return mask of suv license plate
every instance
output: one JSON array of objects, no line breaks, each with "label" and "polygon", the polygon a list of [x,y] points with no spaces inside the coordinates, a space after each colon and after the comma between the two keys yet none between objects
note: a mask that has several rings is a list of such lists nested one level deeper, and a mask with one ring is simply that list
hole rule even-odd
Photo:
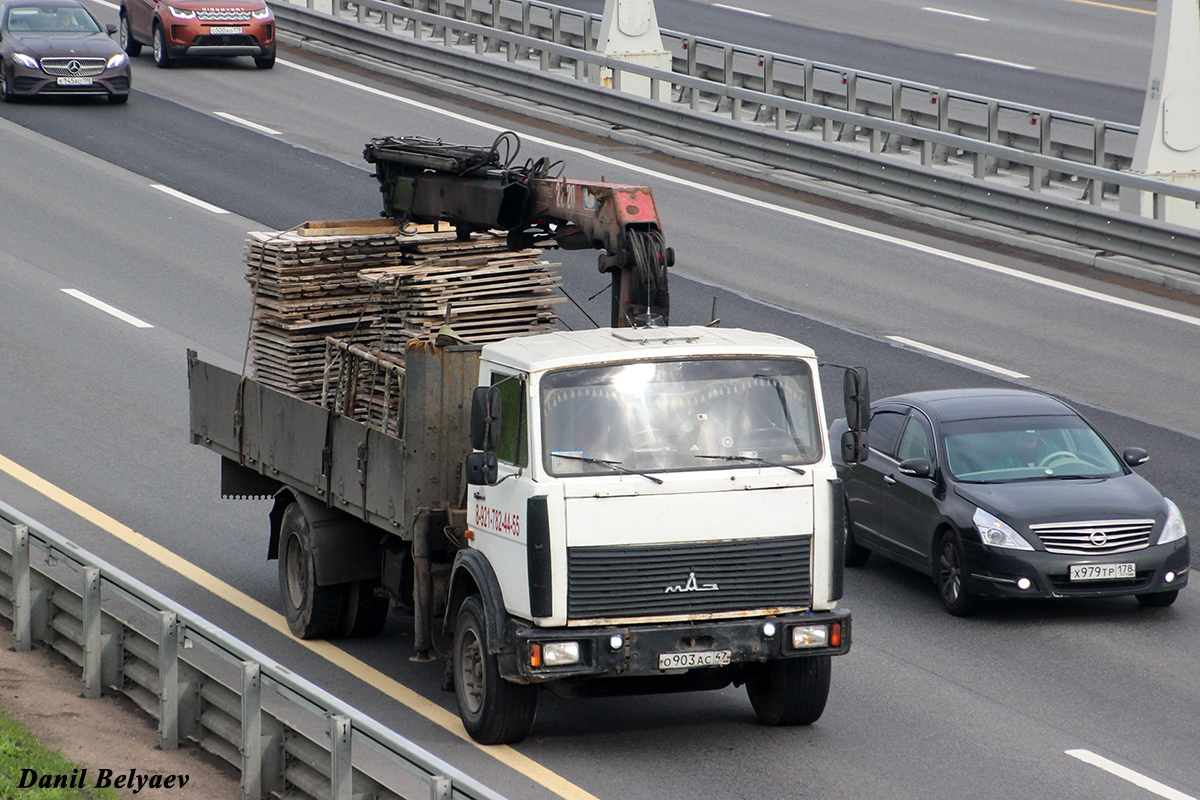
[{"label": "suv license plate", "polygon": [[61,76],[57,78],[57,85],[66,86],[89,86],[93,84],[93,79],[90,77],[68,76]]},{"label": "suv license plate", "polygon": [[1069,566],[1069,580],[1076,581],[1127,579],[1131,579],[1136,577],[1135,563],[1119,563],[1117,564],[1073,565]]},{"label": "suv license plate", "polygon": [[241,27],[231,26],[215,26],[210,28],[210,33],[213,34],[223,35],[234,34],[240,34],[244,31]]},{"label": "suv license plate", "polygon": [[699,651],[676,653],[665,653],[659,655],[659,669],[663,670],[721,666],[729,665],[731,661],[732,650],[721,650],[719,651]]}]

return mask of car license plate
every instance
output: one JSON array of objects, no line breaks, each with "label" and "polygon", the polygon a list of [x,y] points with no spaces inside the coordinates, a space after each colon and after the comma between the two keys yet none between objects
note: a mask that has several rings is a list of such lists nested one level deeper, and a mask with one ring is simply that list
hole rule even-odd
[{"label": "car license plate", "polygon": [[215,34],[240,34],[244,31],[242,27],[230,26],[215,26],[210,28],[210,33]]},{"label": "car license plate", "polygon": [[1118,563],[1116,564],[1073,565],[1069,566],[1069,580],[1074,581],[1104,580],[1121,579],[1131,579],[1136,577],[1135,563]]},{"label": "car license plate", "polygon": [[57,84],[61,86],[89,86],[93,84],[93,80],[91,77],[69,76],[61,76],[57,78]]},{"label": "car license plate", "polygon": [[663,670],[702,667],[725,666],[731,663],[732,650],[721,650],[719,651],[700,651],[659,654],[659,669]]}]

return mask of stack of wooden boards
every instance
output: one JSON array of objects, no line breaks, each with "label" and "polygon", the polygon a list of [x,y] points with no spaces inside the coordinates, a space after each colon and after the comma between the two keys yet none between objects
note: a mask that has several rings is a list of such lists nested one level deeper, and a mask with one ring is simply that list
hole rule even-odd
[{"label": "stack of wooden boards", "polygon": [[541,249],[509,250],[504,234],[472,234],[469,240],[459,242],[455,230],[446,226],[413,226],[402,233],[393,219],[334,222],[310,222],[289,231],[248,233],[243,253],[254,297],[251,330],[252,359],[255,379],[313,402],[320,402],[326,371],[326,337],[400,356],[411,339],[431,339],[446,325],[468,342],[483,343],[513,336],[552,330],[558,322],[553,307],[562,300],[557,265],[543,261]]}]

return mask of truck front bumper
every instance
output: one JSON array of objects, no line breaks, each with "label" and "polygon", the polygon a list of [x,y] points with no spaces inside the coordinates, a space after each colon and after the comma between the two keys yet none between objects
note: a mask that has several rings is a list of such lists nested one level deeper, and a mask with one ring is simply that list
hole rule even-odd
[{"label": "truck front bumper", "polygon": [[713,620],[647,625],[541,629],[523,622],[510,622],[508,634],[513,660],[501,658],[501,673],[524,682],[541,682],[567,678],[681,675],[691,670],[763,663],[786,658],[838,655],[848,652],[851,642],[851,612],[837,610],[744,619]]}]

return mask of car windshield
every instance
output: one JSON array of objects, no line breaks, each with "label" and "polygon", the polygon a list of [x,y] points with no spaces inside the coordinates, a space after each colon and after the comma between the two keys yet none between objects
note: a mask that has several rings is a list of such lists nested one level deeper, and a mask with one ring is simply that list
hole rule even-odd
[{"label": "car windshield", "polygon": [[1111,477],[1122,473],[1122,466],[1113,451],[1087,423],[1075,416],[1009,417],[965,420],[943,423],[942,428],[949,471],[959,481],[986,483],[1021,481]]},{"label": "car windshield", "polygon": [[568,369],[549,373],[541,380],[542,448],[545,467],[552,475],[609,474],[633,470],[642,472],[810,464],[820,459],[823,445],[811,371],[805,361],[781,358],[704,358],[669,361],[648,361]]},{"label": "car windshield", "polygon": [[83,8],[69,7],[52,7],[16,6],[9,9],[7,20],[7,29],[14,32],[65,33],[89,34],[101,32],[96,22]]}]

